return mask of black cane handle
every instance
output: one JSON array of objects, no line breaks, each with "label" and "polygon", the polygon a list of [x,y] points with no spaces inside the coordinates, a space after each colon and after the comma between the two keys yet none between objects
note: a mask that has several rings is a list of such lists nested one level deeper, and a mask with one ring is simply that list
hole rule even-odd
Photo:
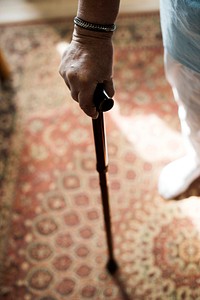
[{"label": "black cane handle", "polygon": [[93,100],[96,107],[98,111],[104,112],[108,111],[113,107],[114,103],[113,99],[109,98],[104,89],[104,87],[103,83],[98,83],[94,93],[94,100]]}]

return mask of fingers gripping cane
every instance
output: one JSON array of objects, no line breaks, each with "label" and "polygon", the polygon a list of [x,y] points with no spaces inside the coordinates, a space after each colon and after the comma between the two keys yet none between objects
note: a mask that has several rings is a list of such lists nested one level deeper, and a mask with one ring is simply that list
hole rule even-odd
[{"label": "fingers gripping cane", "polygon": [[109,203],[109,197],[107,179],[108,159],[107,148],[107,144],[104,125],[104,119],[103,112],[110,110],[113,106],[114,102],[112,99],[107,96],[103,89],[103,84],[98,84],[94,94],[94,102],[99,114],[98,118],[92,120],[93,127],[93,131],[95,146],[97,166],[97,170],[99,174],[99,178],[101,191],[102,204],[103,208],[104,219],[108,249],[108,253],[109,257],[107,264],[107,270],[112,274],[114,274],[118,267],[114,257],[113,250],[113,243],[111,227],[111,223]]}]

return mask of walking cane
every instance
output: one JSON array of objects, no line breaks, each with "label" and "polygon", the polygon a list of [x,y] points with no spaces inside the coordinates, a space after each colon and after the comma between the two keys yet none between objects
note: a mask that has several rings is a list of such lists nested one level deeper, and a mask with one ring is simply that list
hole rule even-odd
[{"label": "walking cane", "polygon": [[111,98],[108,97],[103,89],[103,84],[98,84],[94,94],[94,103],[99,113],[98,118],[92,120],[96,155],[96,167],[99,174],[99,179],[101,191],[102,205],[103,206],[104,222],[106,232],[106,236],[108,248],[108,252],[109,258],[106,267],[110,274],[114,274],[118,267],[114,257],[113,250],[113,244],[111,226],[110,212],[109,201],[109,196],[107,180],[108,161],[107,146],[104,123],[104,119],[103,112],[110,110],[113,106],[114,102]]}]

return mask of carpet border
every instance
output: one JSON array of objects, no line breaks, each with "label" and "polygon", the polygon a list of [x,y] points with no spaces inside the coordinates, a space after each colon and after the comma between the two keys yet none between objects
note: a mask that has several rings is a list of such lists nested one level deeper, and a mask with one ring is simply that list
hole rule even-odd
[{"label": "carpet border", "polygon": [[[8,215],[7,213],[7,218],[4,219],[5,228],[4,231],[0,237],[1,241],[0,264],[0,296],[1,294],[1,286],[4,286],[3,282],[4,280],[4,271],[6,267],[5,264],[6,247],[8,243],[7,237],[9,234],[10,229],[11,231],[10,225],[12,221],[11,218],[12,208],[13,202],[15,198],[15,190],[19,168],[20,162],[20,154],[22,150],[23,144],[22,146],[23,138],[23,130],[21,130],[22,127],[20,110],[17,110],[17,113],[14,119],[13,123],[14,131],[12,135],[11,142],[11,147],[9,155],[7,162],[5,176],[2,182],[2,196],[0,204],[0,209],[7,209]],[[13,170],[14,168],[14,172],[9,170]]]}]

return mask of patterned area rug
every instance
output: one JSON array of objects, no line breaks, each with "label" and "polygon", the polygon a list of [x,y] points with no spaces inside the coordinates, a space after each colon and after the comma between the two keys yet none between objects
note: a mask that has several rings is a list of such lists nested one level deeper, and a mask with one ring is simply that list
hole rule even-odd
[{"label": "patterned area rug", "polygon": [[104,268],[108,259],[98,178],[95,168],[95,159],[91,120],[82,113],[75,102],[70,99],[70,95],[58,73],[60,57],[57,49],[62,41],[70,41],[72,29],[72,20],[47,23],[23,25],[13,25],[1,27],[1,45],[13,72],[12,92],[1,89],[2,100],[0,104],[1,128],[1,195],[0,234],[1,240],[0,273],[0,298],[7,300],[71,300],[90,299],[135,300],[200,299],[200,222],[199,181],[195,182],[185,194],[172,201],[165,201],[157,194],[157,181],[161,168],[170,161],[181,156],[184,152],[177,115],[177,107],[173,100],[171,89],[165,79],[163,67],[163,52],[158,14],[120,16],[118,20],[118,29],[114,38],[115,50],[114,76],[116,85],[115,106],[111,111],[105,114],[109,157],[109,187],[115,257],[119,265],[119,270],[113,278]]}]

